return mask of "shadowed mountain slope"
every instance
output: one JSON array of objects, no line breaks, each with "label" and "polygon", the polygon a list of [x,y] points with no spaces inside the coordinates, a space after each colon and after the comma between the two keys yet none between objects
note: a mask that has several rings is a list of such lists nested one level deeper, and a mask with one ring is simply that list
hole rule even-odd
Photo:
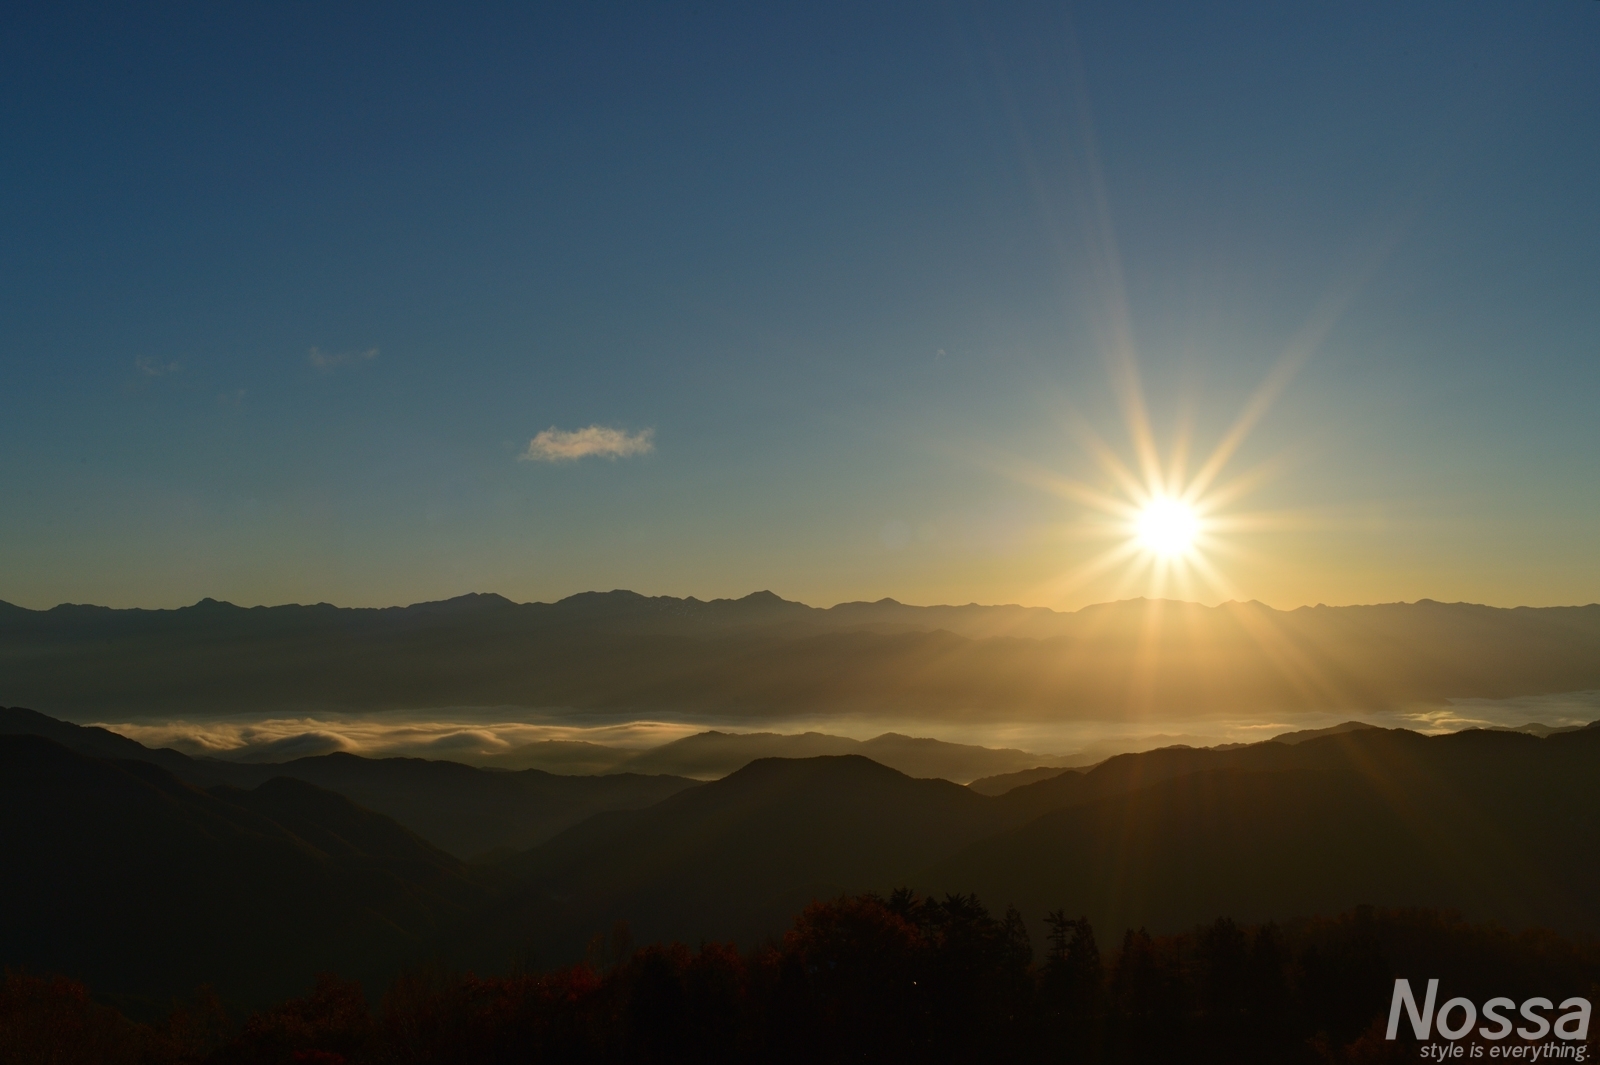
[{"label": "shadowed mountain slope", "polygon": [[698,784],[682,777],[628,773],[599,776],[561,776],[536,770],[508,771],[484,770],[453,762],[403,758],[370,759],[339,753],[272,765],[240,767],[240,778],[292,777],[346,796],[364,806],[383,813],[456,856],[470,859],[496,850],[529,848],[599,812],[640,809]]},{"label": "shadowed mountain slope", "polygon": [[[222,784],[203,791],[150,762],[88,758],[41,737],[0,735],[0,962],[66,971],[111,992],[165,995],[209,979],[237,998],[279,995],[320,967],[376,975],[411,953],[437,949],[480,971],[531,957],[543,966],[581,958],[591,936],[627,919],[640,940],[756,939],[780,931],[790,914],[813,899],[871,890],[975,891],[993,907],[1016,903],[1033,919],[1054,908],[1087,915],[1102,929],[1176,930],[1223,913],[1248,922],[1336,912],[1362,903],[1456,907],[1471,918],[1600,935],[1600,728],[1548,735],[1479,731],[1436,737],[1373,728],[1225,750],[1174,748],[1112,758],[1086,772],[1068,772],[991,796],[942,780],[912,778],[858,755],[758,760],[718,782],[684,788],[645,808],[598,813],[497,866],[495,896],[468,877],[461,865],[385,817],[306,781],[276,776],[249,790]],[[410,792],[420,811],[495,780],[520,777],[438,762],[308,759],[310,770],[399,794]],[[474,793],[462,809],[485,810],[492,801]],[[232,767],[269,776],[285,767]],[[85,729],[90,744],[113,742]]]},{"label": "shadowed mountain slope", "polygon": [[[1600,768],[1593,749],[1581,739],[1544,747],[1538,739],[1522,733],[1480,730],[1430,737],[1406,730],[1373,728],[1334,733],[1314,740],[1288,744],[1276,741],[1226,748],[1171,747],[1113,757],[1084,772],[1068,772],[1014,788],[998,797],[1001,804],[1035,815],[1065,806],[1094,801],[1193,773],[1233,769],[1262,772],[1332,771],[1403,782],[1420,791],[1473,788],[1475,780],[1495,780],[1501,773],[1526,774],[1531,780],[1547,769],[1556,781],[1568,781]],[[1590,728],[1562,736],[1600,736],[1600,729]]]},{"label": "shadowed mountain slope", "polygon": [[43,735],[82,755],[139,760],[159,765],[189,783],[207,787],[220,782],[247,789],[281,776],[306,781],[391,818],[434,845],[459,858],[473,858],[491,851],[528,848],[600,811],[642,808],[697,783],[680,777],[617,774],[601,777],[560,776],[535,770],[509,772],[478,769],[455,762],[414,759],[367,759],[347,754],[319,756],[284,763],[243,764],[191,758],[170,749],[153,750],[107,730],[73,725],[21,708],[0,708],[0,734]]},{"label": "shadowed mountain slope", "polygon": [[1474,917],[1595,934],[1600,923],[1600,729],[1538,737],[1481,731],[1431,738],[1400,730],[1369,729],[1289,745],[1269,742],[1232,750],[1171,749],[1116,757],[1088,772],[1068,772],[991,797],[941,781],[914,780],[856,756],[764,761],[643,811],[605,815],[577,826],[511,864],[523,885],[470,935],[474,964],[492,964],[503,933],[548,963],[577,957],[588,937],[624,918],[647,938],[751,938],[777,931],[782,913],[813,898],[906,885],[925,890],[975,892],[994,906],[1016,903],[1035,919],[1056,907],[1087,914],[1101,927],[1173,930],[1223,912],[1254,921],[1335,912],[1360,904],[1453,906]]},{"label": "shadowed mountain slope", "polygon": [[986,898],[1009,900],[1032,912],[1059,907],[1088,915],[1101,927],[1176,930],[1221,911],[1246,921],[1335,912],[1358,904],[1442,906],[1516,926],[1538,924],[1590,936],[1600,930],[1600,730],[1587,730],[1540,739],[1520,734],[1473,732],[1430,738],[1401,731],[1367,730],[1287,746],[1270,743],[1230,752],[1161,752],[1115,759],[1091,773],[1053,780],[1010,794],[1001,798],[1058,807],[1022,827],[985,839],[931,869],[919,882],[930,889],[976,891]]},{"label": "shadowed mountain slope", "polygon": [[298,990],[321,969],[378,977],[482,902],[488,893],[467,877],[461,864],[393,823],[342,798],[299,781],[275,780],[254,791],[201,790],[146,762],[90,759],[39,736],[0,736],[0,960],[6,965],[67,973],[110,993],[159,999],[212,982],[224,996],[260,1001]]},{"label": "shadowed mountain slope", "polygon": [[967,785],[970,789],[984,795],[997,796],[1021,786],[1051,779],[1071,770],[1056,766],[1038,766],[1033,768],[1007,773],[993,775],[973,780]]},{"label": "shadowed mountain slope", "polygon": [[241,608],[208,600],[177,610],[120,610],[83,606],[0,611],[0,702],[27,702],[62,713],[130,714],[501,705],[590,708],[694,708],[698,713],[784,714],[821,708],[910,714],[1115,715],[1131,712],[1197,713],[1388,707],[1460,697],[1490,698],[1600,688],[1600,606],[1508,609],[1432,602],[1277,611],[1257,603],[1197,604],[1136,600],[1065,613],[1016,607],[910,607],[891,602],[816,609],[766,593],[709,602],[613,592],[583,594],[552,604],[515,604],[491,594],[388,609],[342,609],[326,605]]},{"label": "shadowed mountain slope", "polygon": [[857,755],[758,760],[729,776],[640,811],[597,816],[507,864],[522,886],[476,921],[476,934],[463,937],[468,962],[480,965],[503,964],[508,944],[531,951],[543,963],[579,957],[592,932],[608,930],[615,919],[629,919],[638,938],[721,939],[765,935],[810,900],[900,882],[928,864],[1019,820],[992,800],[944,780],[914,779]]},{"label": "shadowed mountain slope", "polygon": [[169,748],[150,748],[124,736],[100,727],[79,725],[51,717],[26,708],[0,706],[0,735],[32,735],[50,739],[76,752],[90,757],[138,760],[158,765],[193,783],[211,784],[234,780],[226,764],[213,769],[206,763]]}]

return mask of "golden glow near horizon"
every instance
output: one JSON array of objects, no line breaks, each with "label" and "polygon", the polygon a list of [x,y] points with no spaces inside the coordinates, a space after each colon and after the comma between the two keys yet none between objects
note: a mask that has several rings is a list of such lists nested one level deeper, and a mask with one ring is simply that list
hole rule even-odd
[{"label": "golden glow near horizon", "polygon": [[1307,527],[1309,512],[1241,513],[1230,509],[1283,464],[1285,454],[1274,455],[1245,472],[1223,477],[1243,443],[1329,332],[1351,298],[1391,247],[1398,231],[1389,230],[1374,240],[1345,276],[1326,291],[1204,460],[1191,467],[1194,419],[1180,415],[1171,426],[1169,451],[1163,457],[1141,381],[1130,306],[1091,129],[1085,126],[1088,174],[1084,184],[1087,251],[1096,268],[1097,289],[1087,306],[1132,453],[1130,462],[1070,409],[1061,412],[1082,446],[1101,469],[1097,484],[1084,483],[1017,456],[1000,456],[1004,473],[1080,504],[1089,513],[1062,531],[1063,539],[1109,539],[1113,545],[1046,580],[1034,590],[1036,600],[1060,602],[1081,586],[1121,568],[1116,587],[1096,592],[1120,599],[1129,592],[1161,598],[1173,591],[1187,599],[1201,598],[1203,588],[1224,599],[1242,596],[1213,560],[1221,555],[1243,560],[1248,553],[1236,534]]},{"label": "golden glow near horizon", "polygon": [[1130,463],[1080,419],[1068,417],[1083,449],[1095,460],[1104,478],[1099,485],[1085,483],[1013,457],[1003,461],[1008,474],[1084,506],[1087,513],[1062,529],[1063,539],[1112,541],[1106,548],[1053,577],[1038,589],[1040,599],[1059,601],[1077,588],[1120,570],[1115,587],[1106,590],[1113,599],[1136,593],[1161,598],[1175,593],[1185,599],[1241,597],[1216,562],[1222,556],[1243,557],[1242,545],[1231,535],[1303,525],[1306,515],[1237,512],[1231,508],[1281,464],[1282,455],[1237,475],[1223,476],[1247,435],[1285,384],[1298,359],[1291,355],[1274,368],[1209,454],[1192,470],[1189,433],[1181,427],[1166,458],[1160,454],[1131,358],[1122,361],[1116,382],[1122,399],[1124,422],[1134,450]]}]

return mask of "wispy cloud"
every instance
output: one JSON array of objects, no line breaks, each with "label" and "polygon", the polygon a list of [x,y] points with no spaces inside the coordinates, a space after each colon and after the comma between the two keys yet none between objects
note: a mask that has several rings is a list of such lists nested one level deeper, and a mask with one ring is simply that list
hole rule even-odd
[{"label": "wispy cloud", "polygon": [[178,372],[180,365],[175,361],[164,362],[147,356],[140,356],[135,361],[135,366],[144,375],[152,377],[159,377]]},{"label": "wispy cloud", "polygon": [[564,430],[552,427],[538,433],[531,441],[526,451],[518,457],[524,461],[565,462],[592,456],[615,458],[649,453],[654,450],[653,429],[646,429],[630,434],[627,430],[597,425],[593,425],[576,430]]},{"label": "wispy cloud", "polygon": [[312,347],[309,352],[309,361],[318,370],[326,372],[345,365],[375,360],[379,354],[379,349],[375,347],[362,351],[331,353],[322,351],[318,348]]}]

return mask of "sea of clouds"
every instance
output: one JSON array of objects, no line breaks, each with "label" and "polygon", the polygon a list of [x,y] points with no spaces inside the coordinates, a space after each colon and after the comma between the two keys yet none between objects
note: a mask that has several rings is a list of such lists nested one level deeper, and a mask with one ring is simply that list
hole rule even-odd
[{"label": "sea of clouds", "polygon": [[513,720],[479,720],[400,718],[392,714],[368,715],[94,723],[151,747],[169,747],[190,755],[239,761],[270,762],[341,752],[371,757],[420,757],[470,762],[488,761],[524,745],[552,740],[584,742],[627,749],[647,749],[703,730],[698,726],[678,722],[634,721],[585,727]]},{"label": "sea of clouds", "polygon": [[1197,746],[1260,741],[1288,731],[1328,727],[1353,718],[1384,727],[1403,727],[1433,734],[1477,727],[1517,727],[1533,722],[1556,728],[1577,726],[1600,719],[1600,690],[1495,700],[1470,699],[1408,710],[1299,715],[1269,720],[1167,720],[960,725],[942,721],[910,726],[906,721],[821,715],[782,721],[764,720],[746,722],[648,719],[597,721],[577,715],[534,715],[521,708],[445,709],[421,713],[395,711],[354,715],[229,717],[200,720],[89,721],[152,747],[171,747],[192,756],[263,762],[343,752],[372,757],[422,757],[492,765],[517,748],[546,741],[592,744],[635,751],[654,747],[714,727],[727,731],[824,732],[864,739],[890,731],[951,741],[1094,760],[1114,754],[1176,744]]}]

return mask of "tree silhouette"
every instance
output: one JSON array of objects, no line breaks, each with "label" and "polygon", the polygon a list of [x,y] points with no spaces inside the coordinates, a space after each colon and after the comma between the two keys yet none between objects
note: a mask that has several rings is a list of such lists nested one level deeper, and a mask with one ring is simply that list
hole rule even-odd
[{"label": "tree silhouette", "polygon": [[1070,921],[1060,909],[1047,915],[1047,951],[1039,982],[1039,1037],[1056,1059],[1071,1062],[1098,1061],[1100,1054],[1100,1036],[1105,1010],[1105,973],[1091,925],[1085,916]]},{"label": "tree silhouette", "polygon": [[1467,924],[1453,915],[1421,910],[1373,911],[1251,928],[1223,918],[1176,937],[1128,930],[1116,951],[1103,958],[1088,920],[1056,911],[1046,916],[1043,959],[1036,966],[1021,915],[1010,907],[997,918],[972,895],[928,897],[901,892],[848,896],[809,905],[782,939],[745,951],[726,943],[645,945],[600,968],[588,964],[542,973],[519,970],[488,978],[424,967],[397,977],[374,1012],[357,984],[324,975],[308,994],[254,1014],[226,1038],[220,1005],[203,993],[158,1024],[137,1024],[93,1000],[81,983],[9,973],[0,987],[0,1065],[46,1061],[68,1065],[481,1065],[544,1062],[578,1065],[667,1065],[673,1063],[1029,1063],[1051,1061],[1104,1065],[1234,1062],[1279,1065],[1364,1065],[1416,1059],[1413,1041],[1384,1039],[1388,991],[1396,974],[1438,972],[1478,1002],[1492,993],[1600,997],[1600,944]]}]

